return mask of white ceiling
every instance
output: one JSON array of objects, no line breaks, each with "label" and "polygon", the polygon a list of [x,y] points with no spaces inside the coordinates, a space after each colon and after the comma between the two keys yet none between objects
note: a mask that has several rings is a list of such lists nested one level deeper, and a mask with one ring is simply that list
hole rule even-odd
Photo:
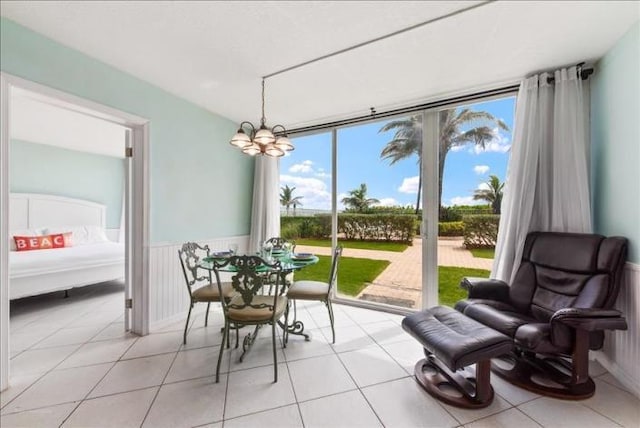
[{"label": "white ceiling", "polygon": [[12,93],[11,104],[10,126],[11,138],[31,142],[55,146],[78,151],[123,158],[125,143],[125,128],[107,121],[74,111],[66,107],[60,106],[58,101],[24,90],[14,89]]},{"label": "white ceiling", "polygon": [[[124,2],[106,1],[14,1],[2,3],[2,15],[64,44],[72,47],[235,121],[250,120],[257,123],[260,113],[260,77],[311,59],[481,3],[465,1],[437,2],[411,1],[275,2],[135,1]],[[599,59],[640,17],[640,3],[636,1],[500,1],[486,4],[377,42],[268,79],[266,112],[268,124],[281,123],[288,127],[365,113],[374,105],[378,110],[513,82],[534,71]]]}]

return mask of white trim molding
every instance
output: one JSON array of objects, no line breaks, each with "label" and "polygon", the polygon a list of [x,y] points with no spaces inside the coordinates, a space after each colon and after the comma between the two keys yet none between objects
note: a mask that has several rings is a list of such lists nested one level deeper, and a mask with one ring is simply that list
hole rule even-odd
[{"label": "white trim molding", "polygon": [[149,181],[149,120],[40,84],[0,71],[0,391],[9,387],[9,345],[9,289],[8,260],[9,256],[8,223],[7,219],[9,212],[9,154],[11,93],[15,90],[32,92],[33,96],[46,98],[47,102],[62,108],[82,113],[132,129],[133,138],[132,145],[134,150],[132,174],[133,182],[133,191],[131,197],[131,241],[132,251],[130,284],[133,294],[133,317],[132,332],[145,335],[148,331],[149,307],[148,297],[149,293]]},{"label": "white trim molding", "polygon": [[601,351],[593,353],[593,357],[599,362],[623,385],[637,397],[640,398],[640,265],[627,262],[624,271],[623,280],[615,308],[621,311],[628,323],[628,330],[624,331],[607,332],[604,347]]},{"label": "white trim molding", "polygon": [[8,388],[9,384],[9,312],[10,307],[9,300],[9,274],[8,270],[9,248],[8,235],[9,173],[9,96],[9,84],[4,74],[0,73],[0,207],[0,255],[0,391]]}]

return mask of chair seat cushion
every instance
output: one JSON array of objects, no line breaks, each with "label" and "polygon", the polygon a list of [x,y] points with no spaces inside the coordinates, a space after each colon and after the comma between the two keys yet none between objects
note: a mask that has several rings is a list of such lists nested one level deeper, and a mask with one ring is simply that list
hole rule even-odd
[{"label": "chair seat cushion", "polygon": [[266,322],[274,319],[274,312],[276,321],[282,316],[287,306],[287,297],[279,296],[276,301],[275,311],[270,310],[274,302],[274,296],[260,295],[254,296],[251,304],[257,306],[263,304],[271,307],[257,308],[249,306],[235,308],[234,305],[243,306],[244,304],[241,295],[236,295],[229,301],[228,311],[227,315],[230,320],[238,322]]},{"label": "chair seat cushion", "polygon": [[483,303],[478,303],[466,307],[464,311],[465,315],[512,338],[514,338],[519,327],[525,324],[532,323],[537,323],[538,321],[531,317],[517,312],[514,308],[508,308],[502,307],[507,305],[500,303],[500,307],[495,307],[491,305]]},{"label": "chair seat cushion", "polygon": [[[195,301],[204,302],[215,302],[220,301],[219,289],[217,284],[208,284],[197,289],[192,291],[192,296]],[[223,293],[226,297],[231,297],[234,293],[231,283],[222,283],[222,287]]]},{"label": "chair seat cushion", "polygon": [[288,298],[300,300],[326,300],[328,296],[329,284],[324,282],[303,280],[304,281],[296,281],[289,289],[287,293]]}]

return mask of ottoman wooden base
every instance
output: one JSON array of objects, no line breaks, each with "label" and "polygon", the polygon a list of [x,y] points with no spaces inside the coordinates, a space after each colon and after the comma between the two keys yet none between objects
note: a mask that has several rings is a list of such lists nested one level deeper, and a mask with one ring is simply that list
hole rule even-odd
[{"label": "ottoman wooden base", "polygon": [[[467,408],[480,408],[488,406],[493,400],[494,394],[490,381],[491,358],[506,354],[512,350],[513,343],[510,338],[450,308],[437,306],[408,316],[402,322],[403,329],[417,339],[423,347],[426,357],[415,365],[415,374],[418,381],[429,394],[451,405]],[[477,365],[475,377],[469,375],[462,369],[473,364]]]},{"label": "ottoman wooden base", "polygon": [[[455,406],[465,408],[484,408],[491,404],[494,396],[494,391],[490,384],[490,360],[479,361],[476,365],[476,377],[465,377],[459,372],[452,372],[431,354],[428,357],[419,361],[415,367],[415,375],[417,380],[429,394],[446,403]],[[450,388],[456,391],[461,395],[452,395]]]}]

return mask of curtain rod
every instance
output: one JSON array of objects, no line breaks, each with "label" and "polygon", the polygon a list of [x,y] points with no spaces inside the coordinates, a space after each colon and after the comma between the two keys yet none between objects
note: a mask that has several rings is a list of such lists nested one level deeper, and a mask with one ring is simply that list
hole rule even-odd
[{"label": "curtain rod", "polygon": [[[592,68],[584,68],[586,69],[580,68],[586,63],[582,62],[576,65],[577,66],[579,71],[578,73],[582,81],[583,80],[587,80],[590,75],[594,73],[594,69]],[[551,83],[555,82],[555,77],[551,76],[547,78],[547,83]]]},{"label": "curtain rod", "polygon": [[495,96],[504,95],[518,91],[520,85],[511,85],[495,89],[473,93],[464,95],[425,103],[394,109],[379,113],[375,111],[375,107],[371,107],[371,113],[367,115],[363,115],[345,119],[313,125],[296,128],[287,130],[289,135],[304,133],[330,128],[351,125],[376,119],[380,119],[396,115],[412,113],[426,109],[440,107],[455,103],[475,101],[479,99]]},{"label": "curtain rod", "polygon": [[[371,107],[371,113],[346,119],[339,120],[291,129],[287,130],[290,135],[310,132],[319,130],[356,124],[376,119],[380,119],[392,116],[411,113],[431,108],[441,107],[449,104],[475,101],[479,99],[495,96],[504,95],[518,91],[520,85],[512,85],[490,90],[482,91],[461,96],[449,98],[437,101],[419,104],[378,113],[376,112],[374,107]],[[585,80],[594,73],[594,68],[580,69],[579,73],[582,80]],[[551,83],[555,82],[555,77],[548,77],[546,82]],[[578,68],[585,63],[579,63]]]}]

